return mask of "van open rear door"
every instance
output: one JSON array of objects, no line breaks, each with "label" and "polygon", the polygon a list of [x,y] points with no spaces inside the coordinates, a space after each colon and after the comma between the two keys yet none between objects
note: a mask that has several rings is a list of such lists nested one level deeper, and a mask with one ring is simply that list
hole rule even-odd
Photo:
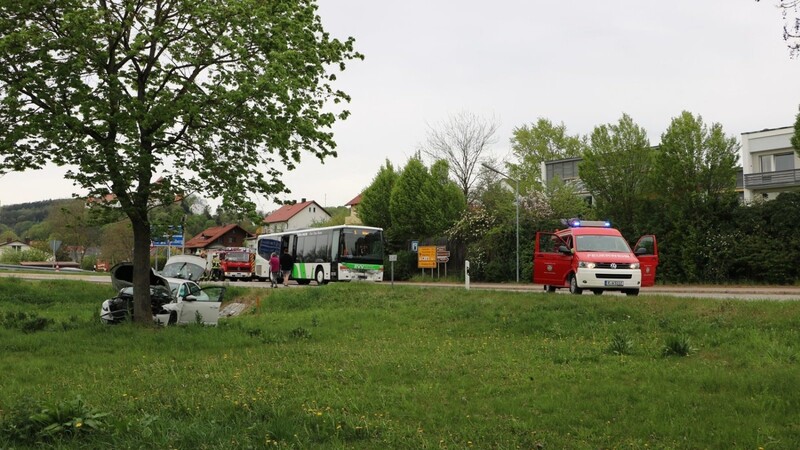
[{"label": "van open rear door", "polygon": [[634,247],[634,252],[638,259],[640,264],[642,287],[654,286],[656,271],[658,264],[658,251],[656,239],[655,235],[645,235],[640,238]]}]

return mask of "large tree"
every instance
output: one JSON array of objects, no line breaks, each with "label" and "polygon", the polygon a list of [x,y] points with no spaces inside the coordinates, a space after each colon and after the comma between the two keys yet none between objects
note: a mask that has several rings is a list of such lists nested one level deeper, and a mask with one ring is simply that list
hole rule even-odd
[{"label": "large tree", "polygon": [[541,181],[541,164],[546,161],[572,157],[579,157],[587,147],[587,139],[579,135],[568,135],[565,124],[554,125],[549,119],[539,118],[536,123],[515,128],[511,139],[512,151],[518,162],[509,165],[511,175],[520,181],[520,191],[527,194],[531,189],[541,190],[545,187]]},{"label": "large tree", "polygon": [[649,184],[649,175],[653,157],[646,131],[635,123],[630,116],[624,113],[617,123],[597,126],[593,131],[590,138],[590,147],[584,152],[583,159],[579,165],[580,178],[597,203],[598,214],[602,217],[614,220],[616,227],[630,232],[635,222],[635,216],[646,193]]},{"label": "large tree", "polygon": [[134,237],[134,319],[139,322],[151,321],[148,295],[150,227],[148,211],[157,204],[172,203],[178,195],[200,192],[221,200],[227,206],[255,210],[247,195],[255,191],[269,196],[289,192],[281,182],[282,168],[294,169],[304,151],[320,159],[335,155],[331,126],[349,112],[331,108],[329,102],[349,101],[347,94],[331,87],[337,70],[343,70],[347,61],[362,56],[353,50],[353,39],[334,40],[323,28],[314,0],[263,1],[259,0],[88,0],[80,2],[57,0],[48,2],[6,1],[0,7],[0,164],[0,171],[38,169],[50,163],[71,167],[66,176],[94,197],[111,199],[129,217]]},{"label": "large tree", "polygon": [[461,189],[465,198],[473,201],[475,197],[471,192],[472,186],[479,174],[479,164],[486,161],[488,149],[497,141],[495,135],[499,126],[494,120],[488,120],[469,112],[462,112],[433,127],[429,125],[426,140],[423,146],[423,152],[434,161],[443,160],[447,162],[454,178]]},{"label": "large tree", "polygon": [[388,158],[371,183],[362,193],[361,201],[358,207],[358,215],[364,224],[382,228],[388,232],[392,224],[391,214],[389,205],[392,191],[395,183],[399,176],[392,165]]}]

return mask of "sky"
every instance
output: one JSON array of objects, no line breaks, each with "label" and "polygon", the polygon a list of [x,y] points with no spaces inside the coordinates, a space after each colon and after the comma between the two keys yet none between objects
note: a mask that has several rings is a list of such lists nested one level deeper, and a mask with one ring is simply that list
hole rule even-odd
[{"label": "sky", "polygon": [[[424,141],[429,129],[464,111],[498,123],[497,141],[489,150],[498,160],[512,160],[510,139],[515,128],[534,123],[540,117],[565,125],[570,134],[588,134],[598,125],[616,122],[625,112],[647,131],[652,145],[658,144],[671,119],[685,110],[701,116],[707,124],[720,123],[727,135],[740,139],[741,133],[793,125],[800,101],[800,57],[792,60],[782,35],[783,20],[774,0],[674,0],[670,1],[640,0],[497,0],[492,2],[469,0],[407,0],[399,2],[372,0],[319,0],[319,12],[325,29],[337,38],[355,37],[357,49],[366,59],[350,62],[335,86],[351,95],[350,118],[333,126],[338,156],[323,163],[306,153],[297,169],[283,176],[292,193],[288,198],[314,200],[322,206],[342,206],[367,187],[388,158],[397,169],[403,167]],[[0,176],[0,205],[68,197],[82,191],[63,178],[63,168],[49,168]],[[253,196],[259,210],[267,212],[278,207],[269,199]]]}]

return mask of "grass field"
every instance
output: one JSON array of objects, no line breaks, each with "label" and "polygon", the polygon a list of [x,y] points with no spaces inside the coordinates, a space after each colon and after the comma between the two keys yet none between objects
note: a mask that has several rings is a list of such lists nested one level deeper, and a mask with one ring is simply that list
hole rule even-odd
[{"label": "grass field", "polygon": [[362,284],[340,284],[298,289],[234,289],[233,294],[260,302],[243,316],[222,320],[218,327],[189,326],[159,329],[129,325],[103,326],[97,317],[100,301],[113,294],[109,286],[71,281],[27,281],[0,278],[0,448],[187,448],[524,449],[597,448],[800,448],[800,343],[800,302],[754,302],[649,296],[575,296]]}]

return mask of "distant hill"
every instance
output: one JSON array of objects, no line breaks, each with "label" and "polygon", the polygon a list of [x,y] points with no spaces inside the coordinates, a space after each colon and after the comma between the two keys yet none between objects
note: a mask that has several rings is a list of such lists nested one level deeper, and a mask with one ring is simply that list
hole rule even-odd
[{"label": "distant hill", "polygon": [[72,199],[55,199],[41,201],[0,206],[0,224],[5,225],[9,228],[14,230],[23,229],[27,230],[30,226],[44,221],[47,217],[50,209],[52,205],[69,201]]}]

